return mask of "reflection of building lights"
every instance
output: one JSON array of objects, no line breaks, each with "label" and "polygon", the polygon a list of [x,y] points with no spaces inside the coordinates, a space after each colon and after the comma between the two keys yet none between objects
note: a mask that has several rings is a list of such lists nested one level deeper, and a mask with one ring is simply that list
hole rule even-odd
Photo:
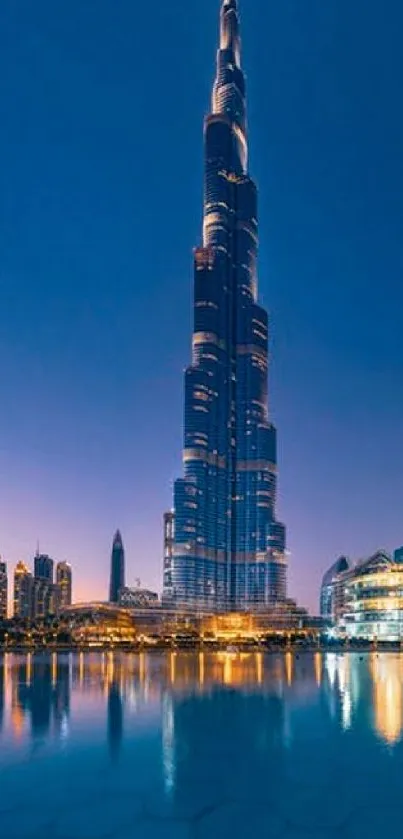
[{"label": "reflection of building lights", "polygon": [[373,653],[370,657],[370,671],[373,682],[374,723],[377,731],[388,744],[392,745],[399,740],[403,726],[402,705],[402,661],[387,654],[378,656]]},{"label": "reflection of building lights", "polygon": [[31,684],[32,674],[32,653],[28,653],[27,656],[26,676],[26,680],[27,686],[28,688]]},{"label": "reflection of building lights", "polygon": [[232,654],[227,652],[224,656],[223,679],[225,685],[230,685],[232,681]]},{"label": "reflection of building lights", "polygon": [[16,705],[12,708],[11,715],[11,720],[14,736],[15,734],[16,739],[20,739],[23,733],[24,723],[24,713],[20,705]]},{"label": "reflection of building lights", "polygon": [[176,653],[171,651],[170,656],[170,680],[172,684],[174,684],[176,679]]},{"label": "reflection of building lights", "polygon": [[287,685],[290,686],[292,685],[293,677],[293,657],[291,652],[287,651],[285,655],[285,668]]},{"label": "reflection of building lights", "polygon": [[335,653],[327,653],[325,661],[326,670],[329,682],[331,688],[333,688],[335,684],[336,673],[337,669],[337,658]]},{"label": "reflection of building lights", "polygon": [[335,667],[337,674],[338,686],[341,702],[342,725],[344,730],[348,730],[351,726],[352,714],[352,701],[350,687],[350,658],[347,656],[336,656]]},{"label": "reflection of building lights", "polygon": [[351,726],[352,704],[350,691],[347,689],[345,689],[342,698],[342,724],[344,730],[348,730]]},{"label": "reflection of building lights", "polygon": [[80,651],[79,656],[79,683],[80,687],[82,687],[84,682],[84,653]]},{"label": "reflection of building lights", "polygon": [[263,678],[263,654],[258,652],[255,654],[256,668],[256,676],[258,684],[262,684]]},{"label": "reflection of building lights", "polygon": [[52,672],[51,677],[52,681],[52,685],[53,689],[56,685],[57,681],[57,655],[54,651],[52,654],[51,665],[51,670]]},{"label": "reflection of building lights", "polygon": [[198,659],[199,663],[199,683],[202,687],[203,683],[204,685],[205,667],[204,654],[205,653],[201,652]]},{"label": "reflection of building lights", "polygon": [[314,656],[315,677],[317,686],[320,687],[322,679],[322,657],[321,653],[317,652],[316,652]]},{"label": "reflection of building lights", "polygon": [[107,668],[107,681],[110,686],[114,680],[115,670],[114,653],[110,651],[109,653],[108,651]]},{"label": "reflection of building lights", "polygon": [[162,707],[162,735],[163,757],[164,780],[166,789],[169,793],[173,791],[175,780],[174,742],[174,717],[172,699],[166,693],[163,698]]},{"label": "reflection of building lights", "polygon": [[139,657],[139,673],[140,683],[144,685],[146,671],[145,654],[144,652],[140,652]]},{"label": "reflection of building lights", "polygon": [[342,696],[349,685],[350,669],[350,659],[345,656],[339,656],[336,660],[336,664],[338,679],[339,689]]}]

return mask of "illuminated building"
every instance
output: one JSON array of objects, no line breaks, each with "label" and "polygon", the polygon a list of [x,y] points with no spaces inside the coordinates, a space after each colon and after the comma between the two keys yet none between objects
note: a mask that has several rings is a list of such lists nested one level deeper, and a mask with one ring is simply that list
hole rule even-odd
[{"label": "illuminated building", "polygon": [[57,614],[58,602],[58,587],[46,579],[40,579],[34,578],[32,593],[32,618],[36,620],[42,620],[46,617]]},{"label": "illuminated building", "polygon": [[34,573],[35,579],[41,580],[45,580],[49,583],[53,584],[54,566],[54,561],[49,556],[45,554],[41,554],[37,553],[34,560]]},{"label": "illuminated building", "polygon": [[51,615],[55,615],[57,611],[58,601],[58,590],[54,582],[54,560],[46,554],[37,553],[34,560],[34,574],[33,595],[32,618],[41,620]]},{"label": "illuminated building", "polygon": [[173,511],[169,511],[164,514],[164,525],[163,568],[163,602],[167,601],[169,603],[173,598],[173,563],[174,549],[175,527],[175,515]]},{"label": "illuminated building", "polygon": [[6,619],[8,614],[8,585],[7,566],[5,562],[0,559],[0,620]]},{"label": "illuminated building", "polygon": [[133,643],[136,639],[136,631],[134,619],[130,611],[113,604],[96,602],[76,605],[65,608],[60,614],[60,618],[63,624],[68,625],[71,635],[72,641],[79,644],[91,646],[101,646],[119,642],[126,643]]},{"label": "illuminated building", "polygon": [[111,558],[111,572],[110,577],[109,600],[110,603],[119,603],[119,592],[125,585],[125,557],[123,544],[121,535],[119,529],[114,536]]},{"label": "illuminated building", "polygon": [[34,579],[32,574],[24,563],[20,561],[15,568],[14,577],[14,616],[23,619],[31,619],[33,612],[33,593]]},{"label": "illuminated building", "polygon": [[168,555],[164,572],[164,602],[186,605],[196,610],[219,611],[260,610],[286,598],[285,528],[276,518],[277,451],[275,426],[270,422],[268,407],[268,315],[258,302],[257,285],[257,252],[258,248],[257,189],[248,172],[245,78],[240,63],[241,49],[237,0],[223,0],[221,7],[220,40],[212,99],[212,111],[205,120],[204,209],[202,245],[194,251],[194,322],[191,365],[185,371],[185,403],[183,460],[184,476],[176,481],[174,490],[175,530],[171,563]]},{"label": "illuminated building", "polygon": [[394,559],[395,563],[398,563],[403,564],[403,547],[400,547],[394,551]]},{"label": "illuminated building", "polygon": [[58,562],[56,569],[56,582],[58,590],[58,603],[60,608],[63,608],[72,604],[72,570],[70,565],[66,562]]},{"label": "illuminated building", "polygon": [[403,567],[393,561],[389,554],[383,551],[379,551],[371,557],[358,563],[345,581],[345,607],[343,616],[339,619],[339,625],[345,628],[347,636],[353,638],[373,639],[394,641],[403,639]]},{"label": "illuminated building", "polygon": [[158,594],[149,590],[140,588],[132,588],[126,587],[121,589],[119,595],[119,605],[126,608],[139,608],[139,609],[157,606],[159,602]]},{"label": "illuminated building", "polygon": [[333,623],[337,622],[338,618],[342,614],[344,605],[344,596],[345,586],[344,588],[342,573],[348,571],[350,565],[349,561],[346,557],[342,556],[336,560],[323,577],[320,594],[320,613],[321,617]]}]

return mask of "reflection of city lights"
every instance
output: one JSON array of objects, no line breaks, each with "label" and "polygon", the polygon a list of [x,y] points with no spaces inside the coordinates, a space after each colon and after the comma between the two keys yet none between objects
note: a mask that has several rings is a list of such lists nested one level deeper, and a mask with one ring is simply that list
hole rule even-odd
[{"label": "reflection of city lights", "polygon": [[351,695],[349,689],[345,689],[342,698],[342,724],[344,730],[348,730],[351,725],[352,708],[352,704]]},{"label": "reflection of city lights", "polygon": [[339,692],[341,700],[342,725],[344,730],[348,730],[351,726],[352,714],[352,703],[350,687],[350,658],[347,656],[336,656],[335,665],[337,676]]},{"label": "reflection of city lights", "polygon": [[314,657],[315,677],[317,686],[320,687],[322,679],[322,657],[321,653],[317,652],[316,652]]},{"label": "reflection of city lights", "polygon": [[144,685],[146,669],[145,662],[145,654],[144,652],[140,652],[139,657],[139,673],[140,683]]},{"label": "reflection of city lights", "polygon": [[338,678],[339,689],[341,694],[343,695],[345,691],[349,686],[350,676],[350,659],[346,656],[338,656],[336,662],[336,666]]},{"label": "reflection of city lights", "polygon": [[164,779],[167,792],[172,792],[174,787],[175,779],[174,741],[174,716],[172,699],[166,694],[163,699],[162,708],[162,734],[163,756]]},{"label": "reflection of city lights", "polygon": [[171,651],[170,656],[170,679],[172,684],[174,684],[176,679],[176,653]]},{"label": "reflection of city lights", "polygon": [[286,677],[287,685],[290,686],[292,685],[293,677],[293,657],[291,652],[287,651],[285,655],[285,665]]},{"label": "reflection of city lights", "polygon": [[79,656],[79,684],[81,688],[82,688],[84,681],[84,653],[80,651]]},{"label": "reflection of city lights", "polygon": [[107,681],[109,685],[114,681],[115,667],[114,657],[114,653],[112,652],[108,652],[107,667]]},{"label": "reflection of city lights", "polygon": [[258,684],[262,684],[263,678],[263,654],[258,652],[255,654],[256,666],[256,676]]},{"label": "reflection of city lights", "polygon": [[199,684],[202,686],[204,683],[205,666],[204,657],[204,653],[202,652],[200,653],[199,654]]},{"label": "reflection of city lights", "polygon": [[392,745],[399,740],[403,726],[402,703],[402,661],[387,654],[371,654],[370,659],[370,671],[373,682],[374,723],[377,731],[388,744]]},{"label": "reflection of city lights", "polygon": [[229,653],[224,655],[223,680],[226,685],[230,685],[232,681],[232,655],[233,654]]},{"label": "reflection of city lights", "polygon": [[57,655],[54,651],[52,654],[51,666],[52,668],[51,672],[52,686],[54,687],[56,686],[57,678]]},{"label": "reflection of city lights", "polygon": [[15,705],[12,709],[11,714],[11,720],[13,732],[16,738],[16,739],[20,739],[23,733],[24,723],[24,714],[22,709],[19,705]]},{"label": "reflection of city lights", "polygon": [[335,653],[327,653],[325,662],[326,670],[331,688],[333,688],[335,684],[336,673],[337,669],[337,657]]},{"label": "reflection of city lights", "polygon": [[29,687],[31,683],[32,673],[32,653],[28,653],[27,656],[26,675],[26,679],[27,687]]},{"label": "reflection of city lights", "polygon": [[68,739],[69,731],[69,722],[67,714],[64,714],[61,721],[60,728],[60,737],[63,741]]}]

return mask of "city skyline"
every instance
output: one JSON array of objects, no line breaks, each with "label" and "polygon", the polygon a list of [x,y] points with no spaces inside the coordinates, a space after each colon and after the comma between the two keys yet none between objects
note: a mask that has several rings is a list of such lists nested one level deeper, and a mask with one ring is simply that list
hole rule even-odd
[{"label": "city skyline", "polygon": [[[0,65],[8,84],[4,93],[5,129],[0,142],[5,166],[2,174],[0,294],[1,373],[6,407],[1,420],[0,554],[11,566],[31,555],[38,537],[52,556],[68,559],[76,570],[78,599],[105,598],[111,535],[118,524],[125,535],[129,574],[160,590],[162,559],[161,516],[171,503],[172,482],[180,472],[182,401],[180,374],[188,359],[188,334],[191,311],[191,245],[198,240],[201,179],[200,114],[207,108],[212,77],[210,58],[216,46],[217,0],[206,1],[202,11],[175,0],[156,17],[149,7],[135,13],[127,0],[118,9],[102,0],[97,13],[74,0],[55,9],[48,0],[39,0],[34,16],[29,2],[22,1],[17,22],[11,0],[2,5]],[[280,429],[280,518],[287,523],[290,558],[290,593],[313,610],[323,570],[341,554],[364,556],[381,547],[391,550],[402,541],[399,509],[403,456],[400,447],[403,351],[400,326],[403,178],[400,167],[402,123],[398,110],[401,56],[397,36],[402,11],[397,8],[393,26],[378,17],[377,4],[313,3],[304,13],[290,0],[283,6],[256,0],[241,7],[251,113],[253,170],[259,185],[261,253],[260,288],[274,330],[272,388],[276,424]],[[164,69],[164,98],[160,94],[162,65]],[[153,51],[144,35],[153,31]]]}]

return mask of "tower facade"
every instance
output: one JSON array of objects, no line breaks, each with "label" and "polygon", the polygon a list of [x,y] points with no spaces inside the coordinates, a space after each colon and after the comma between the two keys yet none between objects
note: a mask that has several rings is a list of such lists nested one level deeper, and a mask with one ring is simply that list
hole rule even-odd
[{"label": "tower facade", "polygon": [[110,577],[109,600],[110,603],[119,603],[119,591],[125,587],[125,557],[123,544],[121,535],[119,529],[115,535],[113,542],[111,558],[111,572]]},{"label": "tower facade", "polygon": [[54,560],[46,554],[36,553],[34,560],[34,573],[35,579],[45,581],[45,579],[48,583],[53,584],[54,566]]},{"label": "tower facade", "polygon": [[8,585],[7,566],[5,562],[0,559],[0,621],[6,619],[8,614]]},{"label": "tower facade", "polygon": [[241,45],[237,0],[222,0],[220,19],[220,39],[211,108],[204,125],[204,207],[202,245],[194,251],[194,320],[191,363],[185,372],[183,477],[176,481],[174,489],[174,539],[169,573],[165,575],[164,600],[192,608],[212,610],[259,610],[286,597],[285,528],[276,518],[277,449],[276,430],[269,417],[268,396],[268,316],[257,300],[257,256],[258,246],[257,189],[249,174],[245,81],[241,65]]},{"label": "tower facade", "polygon": [[34,584],[34,579],[32,574],[24,563],[21,561],[16,564],[14,575],[14,617],[22,619],[33,619]]},{"label": "tower facade", "polygon": [[59,608],[62,608],[70,606],[72,602],[72,567],[66,562],[59,562],[56,567],[56,582],[58,593],[58,604]]}]

